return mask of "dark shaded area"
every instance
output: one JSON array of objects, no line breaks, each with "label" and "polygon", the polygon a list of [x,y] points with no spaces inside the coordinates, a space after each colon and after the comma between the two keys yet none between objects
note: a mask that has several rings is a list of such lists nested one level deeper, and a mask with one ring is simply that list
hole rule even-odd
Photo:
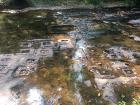
[{"label": "dark shaded area", "polygon": [[53,34],[57,34],[55,33],[60,34],[65,34],[69,31],[73,30],[74,28],[74,26],[72,25],[50,25],[48,28],[49,32]]},{"label": "dark shaded area", "polygon": [[140,0],[137,0],[136,3],[136,7],[139,7],[140,9]]},{"label": "dark shaded area", "polygon": [[8,4],[8,8],[13,9],[23,9],[24,8],[33,6],[32,2],[29,0],[10,0]]}]

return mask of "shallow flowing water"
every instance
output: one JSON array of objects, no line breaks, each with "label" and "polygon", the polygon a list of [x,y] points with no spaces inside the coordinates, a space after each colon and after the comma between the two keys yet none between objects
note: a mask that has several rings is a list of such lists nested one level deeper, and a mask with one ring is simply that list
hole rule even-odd
[{"label": "shallow flowing water", "polygon": [[[119,99],[116,93],[114,87],[116,86],[120,87],[120,84],[130,85],[134,85],[135,79],[138,79],[140,67],[140,41],[138,40],[140,36],[140,29],[139,20],[133,22],[128,20],[140,19],[139,11],[118,11],[114,10],[113,12],[108,11],[104,11],[104,14],[91,10],[78,9],[78,10],[73,9],[69,10],[42,10],[29,10],[25,12],[21,11],[18,13],[14,12],[10,13],[6,11],[0,12],[0,54],[14,54],[20,52],[20,42],[33,39],[49,39],[56,36],[61,35],[65,35],[75,39],[76,41],[74,49],[70,52],[66,50],[55,53],[53,57],[48,59],[43,59],[38,65],[38,70],[34,72],[27,76],[19,77],[14,78],[14,70],[10,72],[4,76],[1,76],[0,81],[1,85],[0,86],[1,89],[5,88],[5,92],[0,91],[0,100],[2,99],[1,105],[26,105],[24,104],[33,105],[99,105],[103,105],[116,104]],[[15,89],[15,92],[10,89],[20,84],[22,88]],[[9,100],[13,93],[17,95],[13,97],[12,104]],[[17,58],[18,62],[24,60],[24,56],[23,58]],[[129,74],[130,70],[133,70],[133,74]],[[138,89],[135,93],[140,94]],[[13,85],[13,81],[18,81],[16,82]],[[128,74],[124,71],[128,70]],[[6,94],[3,98],[2,94]],[[130,93],[133,94],[134,90]],[[16,93],[18,90],[18,96]],[[5,85],[5,81],[7,82]]]}]

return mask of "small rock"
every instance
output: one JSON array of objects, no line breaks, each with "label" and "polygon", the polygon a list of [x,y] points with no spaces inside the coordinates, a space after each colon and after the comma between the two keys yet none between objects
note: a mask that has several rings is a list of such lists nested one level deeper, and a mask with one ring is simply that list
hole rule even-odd
[{"label": "small rock", "polygon": [[130,38],[135,40],[136,41],[140,41],[140,37],[135,35],[131,35]]},{"label": "small rock", "polygon": [[61,90],[62,92],[62,88],[60,87],[56,90],[60,92]]},{"label": "small rock", "polygon": [[102,65],[102,63],[98,63],[98,65]]},{"label": "small rock", "polygon": [[87,87],[91,87],[92,85],[90,80],[86,80],[88,81],[84,81],[84,83]]},{"label": "small rock", "polygon": [[130,20],[128,23],[135,25],[140,25],[140,19],[135,19],[137,20]]}]

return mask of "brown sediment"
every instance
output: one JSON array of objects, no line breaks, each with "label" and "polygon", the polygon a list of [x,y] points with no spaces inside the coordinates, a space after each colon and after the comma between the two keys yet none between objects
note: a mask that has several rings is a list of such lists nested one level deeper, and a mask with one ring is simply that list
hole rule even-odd
[{"label": "brown sediment", "polygon": [[[47,63],[45,69],[44,67],[39,69],[38,70],[38,71],[34,73],[29,76],[28,76],[27,80],[28,82],[37,86],[41,88],[46,98],[52,97],[53,95],[60,96],[61,98],[61,100],[63,104],[68,102],[73,104],[74,105],[78,104],[76,102],[76,98],[73,97],[75,97],[73,89],[71,89],[72,81],[71,83],[71,78],[68,76],[70,76],[69,73],[70,72],[68,68],[67,69],[62,65],[57,64],[57,63],[58,62],[53,60],[53,64],[52,65],[54,66],[49,67],[48,68]],[[61,88],[61,90],[60,91],[57,89]]]}]

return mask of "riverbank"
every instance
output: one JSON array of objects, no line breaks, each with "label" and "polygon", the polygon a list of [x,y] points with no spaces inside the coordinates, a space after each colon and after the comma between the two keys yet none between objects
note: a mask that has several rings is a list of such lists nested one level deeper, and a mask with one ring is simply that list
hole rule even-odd
[{"label": "riverbank", "polygon": [[135,8],[130,6],[129,5],[124,3],[125,2],[115,2],[113,3],[104,3],[101,5],[84,4],[83,3],[69,4],[64,4],[66,5],[62,4],[56,5],[52,5],[48,4],[50,5],[44,4],[34,4],[30,7],[24,8],[19,8],[15,7],[15,8],[9,6],[4,3],[0,3],[0,10],[5,10],[9,9],[18,10],[29,10],[38,9],[36,10],[40,9],[38,10],[42,9],[53,10],[57,10],[72,9],[108,9],[106,8],[110,9],[114,8],[112,9],[118,8],[122,9],[127,8]]},{"label": "riverbank", "polygon": [[5,5],[0,4],[0,12],[15,13],[26,12],[36,10],[42,10],[57,11],[62,11],[62,10],[66,11],[64,10],[68,11],[66,10],[70,11],[68,10],[72,11],[76,10],[83,11],[90,11],[99,12],[100,14],[101,10],[103,12],[121,11],[128,11],[135,10],[139,11],[140,9],[139,7],[132,7],[122,2],[115,2],[113,3],[105,3],[101,6],[89,5],[90,4],[84,5],[86,4],[81,4],[77,5],[79,4],[67,5],[51,5],[53,6],[47,5],[38,5],[30,7],[24,8],[18,9],[20,8],[12,8],[12,9],[9,7],[5,7]]}]

